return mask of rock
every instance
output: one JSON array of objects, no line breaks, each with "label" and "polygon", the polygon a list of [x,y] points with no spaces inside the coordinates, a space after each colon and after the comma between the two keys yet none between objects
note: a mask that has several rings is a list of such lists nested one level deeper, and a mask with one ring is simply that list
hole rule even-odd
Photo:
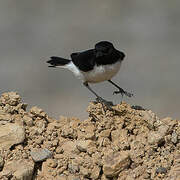
[{"label": "rock", "polygon": [[4,160],[2,156],[0,154],[0,171],[1,171],[4,165]]},{"label": "rock", "polygon": [[46,161],[42,163],[42,169],[40,173],[40,177],[41,177],[48,180],[48,179],[51,180],[49,179],[54,179],[53,173],[55,173],[55,168],[51,167],[51,163],[53,163],[48,161],[50,160],[46,160]]},{"label": "rock", "polygon": [[167,169],[164,167],[159,167],[156,169],[156,173],[161,173],[159,174],[165,173],[163,174],[167,173]]},{"label": "rock", "polygon": [[[102,104],[92,102],[88,108],[89,118],[82,121],[74,117],[62,117],[58,120],[51,118],[41,109],[37,107],[31,107],[30,112],[26,110],[26,104],[21,103],[21,97],[16,93],[5,93],[0,99],[0,147],[3,145],[4,149],[0,149],[0,179],[4,180],[11,179],[46,179],[85,180],[90,179],[94,180],[99,179],[103,180],[114,179],[168,179],[180,179],[180,158],[179,154],[180,144],[180,121],[169,118],[160,119],[150,110],[140,110],[132,109],[130,105],[124,102],[120,104],[113,106],[113,111],[103,109]],[[23,133],[20,134],[16,131],[9,128],[10,125],[23,129]],[[35,168],[33,173],[34,161],[37,162]],[[18,137],[20,140],[16,140]]]},{"label": "rock", "polygon": [[10,92],[8,93],[3,93],[0,98],[0,104],[7,104],[11,106],[17,106],[21,101],[21,99],[20,95],[15,92]]},{"label": "rock", "polygon": [[129,149],[128,136],[127,134],[128,132],[129,131],[122,129],[120,132],[119,129],[115,129],[117,130],[113,130],[111,133],[111,138],[114,146],[112,146],[116,149],[126,150]]},{"label": "rock", "polygon": [[33,122],[32,117],[30,117],[27,115],[26,114],[23,118],[23,120],[25,124],[26,125],[30,127],[34,126],[33,125]]},{"label": "rock", "polygon": [[92,168],[92,173],[90,177],[92,177],[90,178],[95,180],[98,179],[100,174],[101,168],[97,166],[94,166],[93,170]]},{"label": "rock", "polygon": [[78,163],[72,161],[72,162],[68,164],[68,171],[73,174],[77,173],[78,171],[79,173],[79,167]]},{"label": "rock", "polygon": [[55,168],[56,168],[58,163],[57,164],[57,160],[53,159],[47,159],[46,162],[48,167]]},{"label": "rock", "polygon": [[86,178],[90,177],[90,173],[89,169],[82,167],[80,167],[80,173],[84,176],[82,177]]},{"label": "rock", "polygon": [[164,137],[167,133],[169,128],[169,126],[165,124],[163,124],[159,126],[158,129],[159,134]]},{"label": "rock", "polygon": [[12,119],[11,115],[2,111],[0,111],[0,126],[2,124],[6,124],[7,122],[11,122],[12,120]]},{"label": "rock", "polygon": [[10,148],[12,148],[10,147],[16,144],[18,144],[23,142],[25,138],[25,132],[23,127],[13,123],[8,123],[4,125],[0,125],[0,149],[6,149],[6,150]]},{"label": "rock", "polygon": [[2,176],[3,177],[9,177],[13,178],[12,177],[18,180],[32,180],[32,177],[34,169],[34,163],[32,161],[26,160],[17,160],[19,161],[14,160],[6,163],[5,164],[2,172],[0,172],[0,180]]},{"label": "rock", "polygon": [[109,129],[105,130],[104,130],[99,133],[99,137],[109,137],[111,132],[111,130]]},{"label": "rock", "polygon": [[167,180],[179,180],[180,178],[180,151],[176,152],[173,165],[171,168],[170,172],[169,172]]},{"label": "rock", "polygon": [[171,141],[175,144],[176,144],[178,140],[178,136],[176,132],[173,132],[172,134]]},{"label": "rock", "polygon": [[164,140],[163,136],[159,133],[154,131],[151,131],[148,136],[148,143],[153,145],[154,144],[159,144],[164,141]]},{"label": "rock", "polygon": [[76,130],[71,128],[71,127],[66,125],[66,127],[65,125],[62,129],[61,136],[65,138],[76,139],[77,138],[77,134]]},{"label": "rock", "polygon": [[95,137],[95,132],[94,134],[95,128],[95,126],[90,122],[88,120],[88,123],[86,119],[85,121],[84,121],[79,125],[79,129],[77,130],[78,138],[79,139],[89,139],[93,140]]},{"label": "rock", "polygon": [[64,142],[62,146],[61,145],[62,151],[65,153],[63,154],[67,154],[68,155],[73,153],[76,152],[76,142],[70,141],[66,141],[68,142]]},{"label": "rock", "polygon": [[38,149],[30,152],[31,157],[32,157],[35,162],[38,162],[46,160],[46,159],[51,157],[52,156],[52,152],[45,148],[43,149]]},{"label": "rock", "polygon": [[164,124],[160,126],[159,125],[158,131],[151,131],[148,136],[148,140],[149,144],[153,144],[151,145],[156,144],[157,144],[159,145],[164,142],[164,138],[167,133],[168,129],[168,125],[164,125]]},{"label": "rock", "polygon": [[77,149],[82,152],[87,152],[89,147],[91,146],[95,146],[95,145],[92,140],[79,140],[81,141],[77,141],[76,144]]},{"label": "rock", "polygon": [[127,168],[130,164],[130,160],[129,153],[126,151],[122,151],[120,152],[114,153],[114,154],[112,153],[108,155],[104,158],[103,171],[104,174],[108,177],[112,177],[116,176],[123,170]]},{"label": "rock", "polygon": [[36,117],[45,118],[47,115],[42,109],[35,106],[31,108],[30,111],[31,114]]}]

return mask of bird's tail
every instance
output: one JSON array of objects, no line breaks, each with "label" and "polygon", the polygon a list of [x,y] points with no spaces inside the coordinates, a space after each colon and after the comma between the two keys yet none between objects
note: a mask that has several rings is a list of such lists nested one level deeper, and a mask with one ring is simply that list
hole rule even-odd
[{"label": "bird's tail", "polygon": [[71,62],[70,61],[70,60],[59,57],[54,56],[50,57],[51,59],[46,62],[50,64],[49,68],[50,67],[63,66]]}]

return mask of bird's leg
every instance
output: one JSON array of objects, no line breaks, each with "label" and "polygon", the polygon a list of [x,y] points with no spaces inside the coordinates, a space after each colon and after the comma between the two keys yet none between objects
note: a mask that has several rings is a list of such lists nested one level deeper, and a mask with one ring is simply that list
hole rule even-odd
[{"label": "bird's leg", "polygon": [[94,91],[92,90],[90,86],[89,86],[87,82],[84,82],[83,85],[95,95],[98,102],[99,102],[103,105],[104,105],[110,110],[112,110],[111,105],[112,107],[113,103],[108,101],[107,101],[101,97]]},{"label": "bird's leg", "polygon": [[113,94],[118,94],[119,92],[122,96],[125,95],[129,97],[132,97],[133,95],[133,94],[128,92],[124,90],[112,81],[110,80],[107,81],[109,82],[115,86],[117,88],[118,88],[119,91],[114,91]]}]

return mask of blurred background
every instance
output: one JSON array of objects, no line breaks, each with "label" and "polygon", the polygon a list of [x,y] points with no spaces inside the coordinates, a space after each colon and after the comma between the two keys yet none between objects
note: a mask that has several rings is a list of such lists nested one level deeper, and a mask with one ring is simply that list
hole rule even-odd
[{"label": "blurred background", "polygon": [[[94,95],[90,93],[72,73],[64,69],[56,68],[48,68],[46,62],[51,55],[60,56],[68,58],[72,52],[93,48],[95,43],[102,40],[107,40],[112,42],[116,48],[125,52],[127,56],[123,63],[121,70],[113,80],[123,88],[128,91],[133,92],[135,96],[131,98],[124,97],[123,100],[132,105],[139,105],[152,110],[161,117],[170,116],[174,118],[180,118],[180,74],[179,70],[180,66],[180,9],[180,1],[158,0],[145,1],[143,0],[115,0],[111,1],[107,0],[93,0],[89,1],[79,0],[74,1],[60,0],[0,0],[0,93],[11,91],[17,91],[22,97],[25,102],[29,104],[29,107],[36,105],[42,108],[52,116],[56,118],[61,115],[68,116],[75,116],[83,119],[88,117],[86,110],[89,102],[95,99]],[[111,95],[115,88],[107,82],[96,84],[90,86],[100,95],[108,100],[113,100],[114,103],[119,103],[122,99],[120,95]]]}]

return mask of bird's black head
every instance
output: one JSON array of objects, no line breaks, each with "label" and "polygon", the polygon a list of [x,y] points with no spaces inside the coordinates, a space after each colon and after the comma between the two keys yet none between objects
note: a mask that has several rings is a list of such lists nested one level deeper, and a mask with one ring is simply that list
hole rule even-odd
[{"label": "bird's black head", "polygon": [[96,57],[100,57],[106,55],[111,55],[115,56],[114,55],[120,59],[123,60],[125,56],[125,54],[123,52],[116,50],[111,42],[105,41],[100,41],[102,42],[98,42],[95,46],[95,49]]},{"label": "bird's black head", "polygon": [[111,53],[112,52],[114,48],[113,44],[107,41],[102,41],[100,42],[99,42],[95,45],[95,49],[98,53],[106,55],[107,54]]}]

